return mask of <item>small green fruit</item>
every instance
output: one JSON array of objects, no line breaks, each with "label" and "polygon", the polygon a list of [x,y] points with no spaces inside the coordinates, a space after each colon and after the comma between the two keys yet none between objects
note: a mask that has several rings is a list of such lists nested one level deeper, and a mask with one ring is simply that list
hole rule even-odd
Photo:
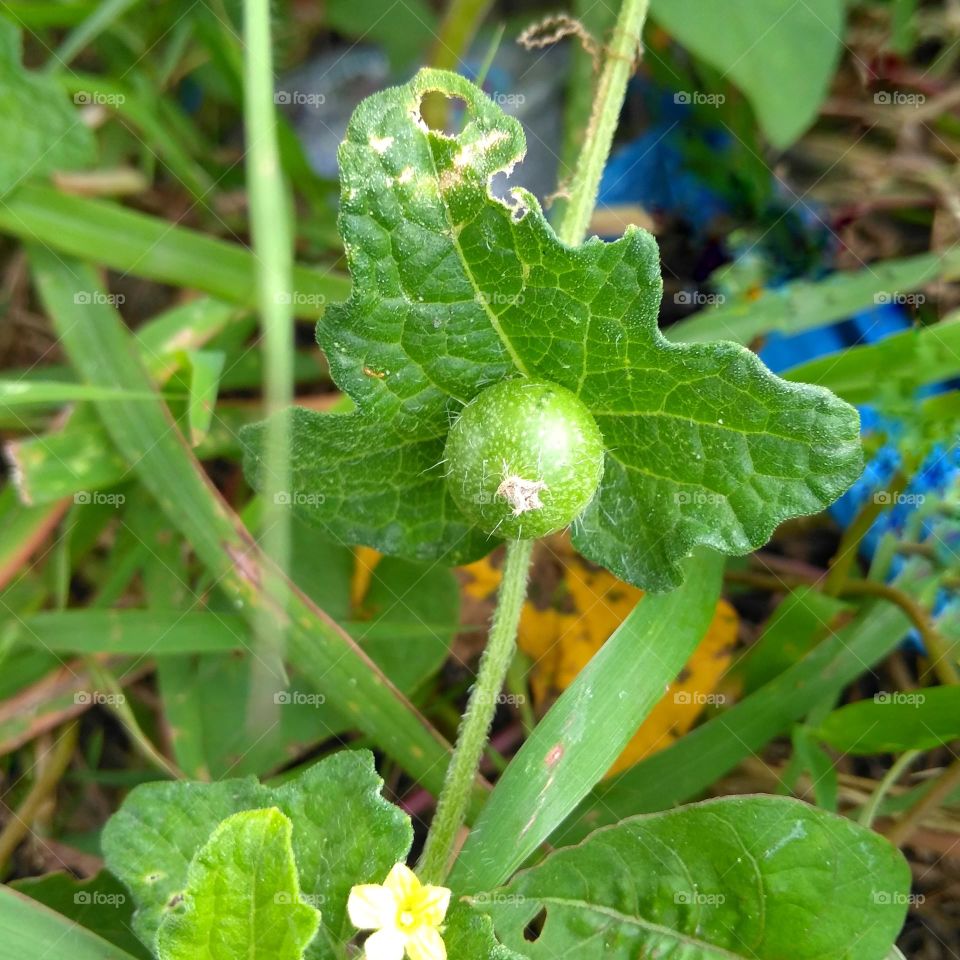
[{"label": "small green fruit", "polygon": [[562,529],[582,513],[595,494],[603,473],[604,449],[602,436],[589,410],[571,391],[556,385],[524,379],[512,379],[486,389],[466,406],[449,432],[444,454],[450,492],[464,515],[491,534],[507,539],[535,539]]}]

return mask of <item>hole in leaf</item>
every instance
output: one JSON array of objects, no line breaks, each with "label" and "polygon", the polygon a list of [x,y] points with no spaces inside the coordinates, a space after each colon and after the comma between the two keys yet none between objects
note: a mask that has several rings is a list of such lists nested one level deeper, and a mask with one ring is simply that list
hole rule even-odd
[{"label": "hole in leaf", "polygon": [[436,132],[442,133],[448,136],[458,136],[462,131],[466,121],[467,103],[461,96],[450,96],[440,91],[427,91],[422,98],[419,107],[421,117],[428,128]]},{"label": "hole in leaf", "polygon": [[544,906],[530,921],[524,929],[523,936],[526,941],[532,943],[537,941],[541,936],[546,919],[547,911]]}]

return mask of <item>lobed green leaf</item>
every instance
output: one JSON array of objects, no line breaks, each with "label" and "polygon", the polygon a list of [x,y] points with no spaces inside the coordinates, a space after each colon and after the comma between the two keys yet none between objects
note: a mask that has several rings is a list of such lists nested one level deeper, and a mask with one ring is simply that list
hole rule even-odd
[{"label": "lobed green leaf", "polygon": [[[572,529],[578,550],[626,580],[656,591],[675,587],[681,579],[680,562],[700,543],[727,553],[747,553],[767,540],[778,523],[787,517],[817,512],[842,493],[861,471],[858,414],[824,389],[787,383],[773,376],[752,353],[736,344],[680,345],[667,342],[656,327],[661,288],[658,248],[650,234],[634,228],[612,244],[593,238],[575,249],[560,243],[532,194],[517,187],[505,201],[490,194],[490,180],[522,159],[526,147],[520,125],[461,76],[424,69],[406,85],[372,95],[357,108],[340,151],[342,192],[340,227],[354,283],[348,302],[331,306],[317,328],[334,380],[355,401],[359,412],[339,417],[292,410],[292,482],[307,515],[344,542],[363,542],[390,553],[454,563],[474,559],[494,546],[457,511],[445,487],[442,450],[450,419],[485,386],[511,376],[536,378],[564,385],[587,403],[603,434],[608,456],[601,490]],[[419,116],[421,99],[432,90],[466,101],[466,124],[455,138],[428,129]],[[256,486],[265,484],[261,426],[245,433],[248,473]]]}]

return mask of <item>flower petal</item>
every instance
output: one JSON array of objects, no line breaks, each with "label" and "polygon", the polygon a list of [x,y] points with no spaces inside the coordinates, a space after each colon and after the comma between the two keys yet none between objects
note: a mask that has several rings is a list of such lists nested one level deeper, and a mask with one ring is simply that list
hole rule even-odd
[{"label": "flower petal", "polygon": [[416,905],[416,912],[418,920],[424,924],[435,927],[441,924],[446,914],[450,902],[451,890],[442,886],[426,885],[422,889]]},{"label": "flower petal", "polygon": [[404,863],[398,862],[393,867],[384,882],[384,886],[393,894],[397,903],[405,909],[409,909],[409,904],[419,895],[421,888],[420,880],[416,876]]},{"label": "flower petal", "polygon": [[373,933],[365,942],[364,949],[366,960],[402,960],[406,941],[405,935],[395,928],[385,928]]},{"label": "flower petal", "polygon": [[393,893],[386,886],[373,884],[353,885],[349,896],[347,907],[350,920],[355,927],[362,930],[378,929],[384,927],[393,927],[396,921],[397,903]]},{"label": "flower petal", "polygon": [[439,932],[433,927],[425,926],[418,929],[407,938],[406,950],[410,960],[446,960],[446,951],[445,944]]}]

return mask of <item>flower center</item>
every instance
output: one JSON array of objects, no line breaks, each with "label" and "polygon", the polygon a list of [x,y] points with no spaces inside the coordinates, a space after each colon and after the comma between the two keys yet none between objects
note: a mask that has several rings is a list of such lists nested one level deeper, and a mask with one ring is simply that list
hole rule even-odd
[{"label": "flower center", "polygon": [[400,927],[406,929],[413,926],[415,919],[414,914],[408,910],[400,911],[399,918],[399,923]]}]

